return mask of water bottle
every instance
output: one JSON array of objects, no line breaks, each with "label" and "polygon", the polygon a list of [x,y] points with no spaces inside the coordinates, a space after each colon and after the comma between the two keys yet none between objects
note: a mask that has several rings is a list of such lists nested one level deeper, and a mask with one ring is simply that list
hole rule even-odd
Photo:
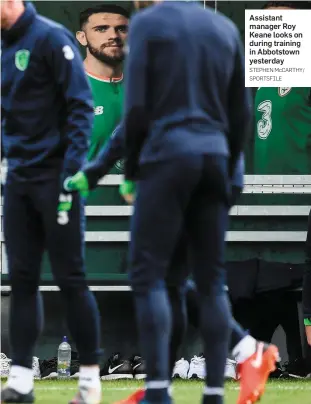
[{"label": "water bottle", "polygon": [[65,379],[70,377],[71,355],[71,348],[70,344],[69,344],[66,336],[64,336],[63,341],[59,346],[58,351],[58,367],[57,365],[58,378]]}]

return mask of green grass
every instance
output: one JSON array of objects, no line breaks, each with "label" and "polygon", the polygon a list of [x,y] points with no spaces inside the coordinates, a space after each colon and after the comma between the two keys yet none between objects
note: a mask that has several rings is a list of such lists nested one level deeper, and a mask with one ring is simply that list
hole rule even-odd
[{"label": "green grass", "polygon": [[[269,382],[264,396],[259,404],[311,404],[311,379],[307,381],[279,381]],[[36,381],[35,385],[36,397],[36,403],[43,404],[66,404],[74,395],[76,391],[77,381]],[[203,382],[191,381],[176,381],[173,385],[173,396],[176,404],[199,404],[201,401],[201,393],[203,386]],[[113,404],[114,402],[122,399],[143,385],[143,383],[134,381],[119,381],[111,382],[106,381],[102,382],[103,394],[102,404]],[[226,404],[232,404],[236,403],[239,385],[235,382],[228,382],[226,385]]]}]

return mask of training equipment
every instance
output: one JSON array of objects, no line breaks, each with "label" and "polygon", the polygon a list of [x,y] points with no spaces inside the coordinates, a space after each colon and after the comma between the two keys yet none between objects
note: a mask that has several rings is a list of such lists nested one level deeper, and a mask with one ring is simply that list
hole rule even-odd
[{"label": "training equipment", "polygon": [[58,378],[68,378],[70,377],[71,357],[71,348],[66,336],[63,337],[63,342],[59,345],[58,352],[58,359],[57,366]]},{"label": "training equipment", "polygon": [[53,357],[53,358],[47,360],[43,360],[40,365],[41,378],[44,380],[47,379],[56,379],[57,377],[57,357]]},{"label": "training equipment", "polygon": [[0,358],[0,377],[8,377],[10,371],[11,363],[11,359],[7,358],[7,356],[3,353],[1,353]]},{"label": "training equipment", "polygon": [[188,379],[200,379],[204,380],[206,375],[205,360],[203,354],[199,356],[195,356],[191,359],[190,364],[188,376]]},{"label": "training equipment", "polygon": [[276,364],[280,359],[278,349],[275,345],[268,345],[262,342],[258,342],[256,348],[256,352],[249,358],[237,366],[238,375],[241,385],[240,392],[237,404],[252,404],[259,401],[265,390],[265,387],[269,374],[276,369]]},{"label": "training equipment", "polygon": [[227,379],[236,380],[238,379],[237,370],[237,362],[233,360],[228,358],[226,362],[225,373],[225,378]]},{"label": "training equipment", "polygon": [[187,379],[188,377],[188,373],[190,366],[189,362],[183,358],[182,358],[176,362],[174,367],[172,377],[178,379]]},{"label": "training equipment", "polygon": [[100,372],[100,376],[102,380],[110,380],[129,379],[133,379],[133,370],[130,361],[122,359],[120,353],[114,353],[108,360],[104,367]]},{"label": "training equipment", "polygon": [[132,366],[133,376],[135,379],[139,380],[146,379],[147,375],[146,374],[145,362],[143,358],[142,357],[138,355],[134,355],[131,359],[130,361]]},{"label": "training equipment", "polygon": [[32,367],[34,374],[34,379],[41,379],[40,365],[39,358],[37,357],[33,357]]}]

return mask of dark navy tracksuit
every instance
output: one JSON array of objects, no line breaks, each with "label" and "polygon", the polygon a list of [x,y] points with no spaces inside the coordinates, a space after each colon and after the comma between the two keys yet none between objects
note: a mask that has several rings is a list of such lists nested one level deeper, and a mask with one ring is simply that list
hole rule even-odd
[{"label": "dark navy tracksuit", "polygon": [[251,99],[249,91],[245,87],[243,51],[237,29],[231,21],[193,2],[164,2],[138,13],[132,20],[129,33],[129,54],[126,65],[125,118],[125,177],[138,181],[134,213],[131,222],[131,238],[129,260],[129,275],[134,294],[142,352],[145,357],[148,374],[146,400],[151,403],[170,403],[166,388],[170,376],[168,362],[171,327],[171,312],[164,281],[180,239],[186,231],[191,250],[191,267],[200,297],[201,325],[206,361],[213,370],[207,373],[204,403],[223,403],[223,377],[229,342],[231,316],[224,287],[225,235],[228,224],[228,213],[230,202],[231,178],[250,126],[251,110]]},{"label": "dark navy tracksuit", "polygon": [[[185,308],[181,301],[178,286],[183,285],[184,281],[190,270],[188,264],[188,244],[187,233],[181,239],[176,249],[167,274],[166,284],[172,305],[172,318],[173,322],[171,338],[170,353],[170,371],[172,371],[177,359],[178,351],[181,344],[185,326]],[[97,157],[86,165],[83,170],[87,177],[90,189],[95,188],[98,181],[108,173],[117,161],[124,158],[124,131],[123,122],[116,128],[106,145],[102,148]],[[195,283],[189,279],[186,284],[185,292],[187,299],[187,309],[189,322],[195,327],[199,327],[199,301]],[[236,165],[232,179],[231,206],[235,205],[244,185],[244,175],[245,167],[243,154],[241,154]],[[232,330],[230,345],[230,351],[237,345],[246,334],[236,322],[233,318],[231,326]]]},{"label": "dark navy tracksuit", "polygon": [[42,325],[42,310],[40,297],[37,291],[40,279],[40,270],[43,252],[47,248],[55,281],[60,288],[65,304],[69,329],[79,351],[81,364],[97,364],[99,351],[99,324],[97,307],[93,296],[88,290],[84,270],[84,208],[79,195],[72,195],[72,208],[68,214],[68,220],[63,221],[58,212],[59,197],[64,191],[62,186],[64,179],[79,170],[85,160],[93,121],[93,109],[92,96],[81,59],[73,35],[62,26],[38,15],[32,5],[28,3],[23,14],[11,29],[2,32],[2,139],[4,154],[8,162],[8,172],[4,193],[4,231],[12,293],[10,325],[13,363],[22,366],[31,367],[34,346]]}]

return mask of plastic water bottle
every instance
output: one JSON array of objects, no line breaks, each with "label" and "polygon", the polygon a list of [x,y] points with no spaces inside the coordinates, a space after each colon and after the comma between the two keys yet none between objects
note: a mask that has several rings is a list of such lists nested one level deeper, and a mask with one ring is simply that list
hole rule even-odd
[{"label": "plastic water bottle", "polygon": [[59,346],[58,351],[58,364],[57,368],[58,374],[58,378],[64,379],[70,377],[71,355],[71,348],[70,344],[69,344],[66,336],[64,336],[63,341]]}]

